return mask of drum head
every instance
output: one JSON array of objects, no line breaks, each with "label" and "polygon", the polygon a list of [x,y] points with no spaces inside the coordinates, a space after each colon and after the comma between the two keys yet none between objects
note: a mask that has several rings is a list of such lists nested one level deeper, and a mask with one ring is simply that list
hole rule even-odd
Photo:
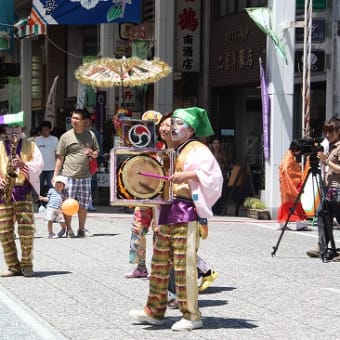
[{"label": "drum head", "polygon": [[[164,186],[164,181],[155,178],[143,176],[138,174],[141,171],[145,172],[154,173],[158,175],[164,176],[164,172],[162,167],[160,163],[154,158],[148,155],[138,155],[132,157],[128,159],[123,163],[119,172],[121,184],[131,197],[138,199],[148,199],[153,198],[159,194],[163,190]],[[123,195],[125,193],[120,193]]]}]

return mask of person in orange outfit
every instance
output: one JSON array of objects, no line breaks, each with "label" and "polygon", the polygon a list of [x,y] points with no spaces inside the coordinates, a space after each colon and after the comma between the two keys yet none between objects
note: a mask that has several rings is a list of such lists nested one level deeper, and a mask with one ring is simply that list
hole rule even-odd
[{"label": "person in orange outfit", "polygon": [[[278,212],[278,221],[280,225],[279,229],[282,230],[294,206],[294,204],[299,194],[303,180],[303,174],[299,163],[297,162],[296,157],[301,154],[301,145],[297,140],[293,140],[290,145],[288,150],[281,162],[279,168],[279,175],[281,198],[281,205]],[[298,201],[295,206],[294,210],[289,219],[289,222],[296,222],[296,230],[304,230],[308,229],[304,221],[307,217],[300,201]]]}]

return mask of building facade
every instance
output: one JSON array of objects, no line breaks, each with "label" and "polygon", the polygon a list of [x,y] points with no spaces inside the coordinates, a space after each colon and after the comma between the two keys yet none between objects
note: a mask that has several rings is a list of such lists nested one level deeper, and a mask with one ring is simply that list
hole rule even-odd
[{"label": "building facade", "polygon": [[[55,76],[59,76],[56,94],[56,124],[66,128],[68,113],[75,104],[78,93],[78,84],[74,77],[74,72],[86,56],[129,56],[131,52],[131,38],[148,41],[148,57],[161,57],[173,67],[172,75],[143,90],[126,89],[129,93],[121,93],[119,89],[101,89],[102,104],[106,120],[110,120],[116,107],[121,105],[120,98],[129,98],[128,104],[136,117],[148,109],[155,109],[165,113],[178,107],[197,105],[207,108],[217,137],[221,140],[231,164],[249,164],[257,193],[266,192],[265,199],[274,210],[278,203],[278,197],[271,198],[273,193],[278,191],[277,172],[277,159],[267,168],[263,153],[263,128],[259,71],[259,58],[261,58],[270,82],[275,72],[282,73],[282,68],[272,65],[274,59],[268,56],[268,38],[255,24],[245,12],[246,7],[269,7],[273,13],[278,36],[283,39],[286,48],[294,54],[294,75],[291,80],[294,86],[292,111],[288,118],[291,122],[285,125],[286,135],[282,140],[271,136],[273,142],[281,145],[274,151],[278,160],[287,148],[289,139],[302,136],[301,58],[303,34],[299,28],[293,28],[291,23],[284,22],[284,12],[274,11],[278,0],[191,0],[143,0],[142,24],[68,25],[48,25],[47,30],[48,34],[17,40],[13,56],[0,54],[2,78],[22,76],[22,107],[28,112],[27,129],[38,124],[43,118],[48,93]],[[338,69],[339,5],[336,0],[314,0],[313,25],[311,95],[311,129],[316,137],[320,135],[323,121],[333,115],[339,113]],[[3,79],[0,86],[0,105],[4,110],[8,104],[8,83]],[[26,16],[32,1],[17,1],[17,15]],[[295,22],[303,19],[303,1],[289,1],[295,5]],[[286,32],[294,29],[296,37],[293,42],[287,40]],[[272,106],[279,105],[272,99]],[[272,120],[281,120],[275,116]]]}]

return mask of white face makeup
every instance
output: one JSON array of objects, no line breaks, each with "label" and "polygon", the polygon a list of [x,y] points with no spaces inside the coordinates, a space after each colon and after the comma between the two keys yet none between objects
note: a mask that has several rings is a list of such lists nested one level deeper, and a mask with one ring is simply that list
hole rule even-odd
[{"label": "white face makeup", "polygon": [[191,137],[192,133],[192,128],[180,118],[171,118],[171,128],[172,140],[176,142],[183,141],[184,141]]}]

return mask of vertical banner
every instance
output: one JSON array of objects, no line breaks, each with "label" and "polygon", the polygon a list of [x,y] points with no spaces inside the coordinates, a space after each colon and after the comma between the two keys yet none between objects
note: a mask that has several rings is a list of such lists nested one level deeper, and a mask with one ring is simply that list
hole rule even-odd
[{"label": "vertical banner", "polygon": [[261,91],[262,107],[263,129],[263,140],[264,156],[265,160],[269,160],[270,158],[270,119],[269,100],[267,82],[266,80],[264,71],[261,58],[259,58],[260,74],[260,85]]},{"label": "vertical banner", "polygon": [[[150,40],[134,39],[132,41],[132,56],[136,56],[144,60],[147,60],[149,50]],[[133,109],[142,111],[143,104],[143,100],[146,92],[148,88],[148,85],[143,85],[135,88],[135,101]]]},{"label": "vertical banner", "polygon": [[177,54],[176,67],[176,71],[181,72],[200,72],[200,47],[201,15],[201,0],[193,0],[189,1],[183,0],[177,0],[176,15],[177,30],[176,35]]},{"label": "vertical banner", "polygon": [[102,136],[104,122],[106,119],[106,92],[104,91],[97,91],[96,94],[96,99],[95,118],[96,127]]},{"label": "vertical banner", "polygon": [[9,105],[8,111],[11,113],[15,113],[20,111],[21,105],[21,82],[20,77],[9,77],[8,80],[8,91],[9,95],[8,102],[8,107]]},{"label": "vertical banner", "polygon": [[149,41],[147,40],[140,40],[135,39],[133,40],[132,41],[132,56],[136,56],[142,59],[147,59],[149,46]]},{"label": "vertical banner", "polygon": [[55,124],[55,120],[56,116],[55,111],[55,101],[56,95],[57,83],[59,76],[57,75],[54,79],[54,80],[50,89],[50,91],[47,100],[45,109],[45,113],[44,120],[47,120],[51,122],[52,126],[52,128]]},{"label": "vertical banner", "polygon": [[78,81],[77,98],[76,108],[79,109],[84,109],[86,97],[87,91],[87,85],[82,83]]}]

